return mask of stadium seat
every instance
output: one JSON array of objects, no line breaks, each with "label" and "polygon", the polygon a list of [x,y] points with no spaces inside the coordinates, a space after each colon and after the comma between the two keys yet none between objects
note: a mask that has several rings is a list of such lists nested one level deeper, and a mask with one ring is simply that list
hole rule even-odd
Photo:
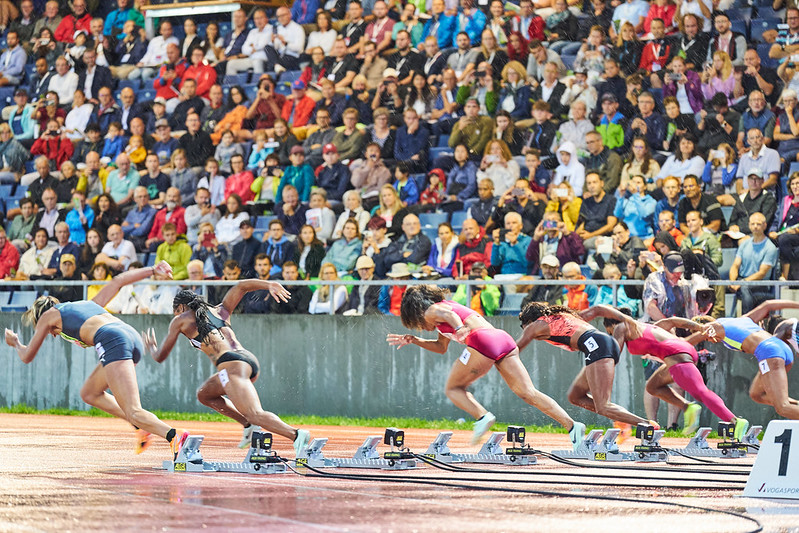
[{"label": "stadium seat", "polygon": [[521,303],[526,295],[525,293],[517,294],[510,294],[506,293],[503,297],[501,305],[497,313],[499,315],[517,315],[521,309]]},{"label": "stadium seat", "polygon": [[139,79],[131,80],[127,79],[119,80],[118,87],[120,91],[124,88],[129,87],[136,91],[140,89],[141,85],[141,81]]},{"label": "stadium seat", "polygon": [[[731,21],[739,20],[743,20],[747,23],[751,20],[752,16],[752,7],[746,7],[744,8],[730,8],[726,11]],[[738,32],[740,33],[747,34],[744,32]]]},{"label": "stadium seat", "polygon": [[289,96],[291,93],[291,88],[290,84],[280,82],[276,85],[275,92],[284,96]]},{"label": "stadium seat", "polygon": [[425,235],[433,242],[435,241],[435,240],[438,236],[438,229],[435,227],[422,227],[421,232]]},{"label": "stadium seat", "polygon": [[437,147],[449,147],[449,144],[448,144],[450,136],[447,134],[441,134],[438,138]]},{"label": "stadium seat", "polygon": [[[757,17],[763,19],[776,19],[783,20],[785,15],[785,10],[781,9],[776,12],[771,5],[762,5],[757,7]],[[776,27],[772,28],[776,30]]]},{"label": "stadium seat", "polygon": [[410,176],[415,182],[420,193],[426,188],[426,174],[421,173],[419,174],[413,174]]},{"label": "stadium seat", "polygon": [[5,312],[17,312],[21,313],[26,311],[27,307],[26,306],[18,305],[4,305],[0,306],[0,311]]},{"label": "stadium seat", "polygon": [[257,239],[259,241],[263,241],[266,234],[266,230],[262,229],[255,229],[253,233],[253,237]]},{"label": "stadium seat", "polygon": [[33,304],[37,296],[36,291],[27,291],[15,290],[11,296],[9,301],[9,305],[29,307]]},{"label": "stadium seat", "polygon": [[138,101],[141,102],[151,101],[155,99],[157,92],[153,89],[143,89],[138,92]]},{"label": "stadium seat", "polygon": [[453,155],[453,149],[448,147],[431,147],[429,150],[429,161],[432,163],[435,159],[444,155]]},{"label": "stadium seat", "polygon": [[461,211],[456,211],[451,214],[451,219],[450,223],[453,227],[458,229],[455,231],[460,231],[462,228],[464,220],[466,220],[468,212],[465,210]]},{"label": "stadium seat", "polygon": [[5,185],[0,185],[0,199],[3,199],[10,198],[13,185],[9,184],[3,184]]},{"label": "stadium seat", "polygon": [[732,19],[731,22],[731,28],[733,32],[739,33],[743,35],[748,41],[749,29],[750,21],[745,20],[741,19]]},{"label": "stadium seat", "polygon": [[789,176],[794,174],[792,173],[797,172],[799,172],[799,161],[793,161],[795,162],[791,162],[789,169]]},{"label": "stadium seat", "polygon": [[287,71],[282,73],[279,78],[279,82],[284,82],[290,84],[301,77],[302,71],[297,70],[295,71]]},{"label": "stadium seat", "polygon": [[593,271],[589,265],[582,264],[584,265],[580,265],[581,273],[586,279],[591,279],[593,275]]},{"label": "stadium seat", "polygon": [[780,186],[781,198],[784,198],[788,196],[788,186],[789,176],[784,176],[780,178]]},{"label": "stadium seat", "polygon": [[7,198],[14,199],[19,199],[24,198],[27,194],[28,187],[26,186],[21,185],[17,185],[13,193]]},{"label": "stadium seat", "polygon": [[35,171],[34,161],[32,160],[27,160],[29,161],[25,161],[25,171],[26,173],[30,173]]},{"label": "stadium seat", "polygon": [[758,18],[751,21],[750,28],[750,42],[762,42],[762,36],[765,31],[771,29],[776,29],[777,25],[782,22],[778,19],[762,19]]},{"label": "stadium seat", "polygon": [[768,43],[761,43],[757,45],[757,52],[762,64],[768,68],[772,68],[776,69],[779,65],[779,60],[773,59],[769,57],[769,51],[772,45]]},{"label": "stadium seat", "polygon": [[419,217],[422,228],[435,228],[437,232],[438,225],[442,223],[447,222],[448,214],[446,213],[420,213]]},{"label": "stadium seat", "polygon": [[223,86],[245,85],[248,83],[250,74],[249,72],[245,72],[234,75],[226,75],[222,81]]},{"label": "stadium seat", "polygon": [[232,23],[229,21],[220,21],[222,22],[218,22],[220,37],[224,37],[232,31]]},{"label": "stadium seat", "polygon": [[243,87],[247,100],[253,102],[254,101],[256,97],[258,89],[257,85],[246,85]]},{"label": "stadium seat", "polygon": [[13,104],[13,98],[16,91],[16,87],[11,86],[8,86],[0,88],[0,103],[5,106],[6,105]]},{"label": "stadium seat", "polygon": [[6,198],[4,204],[5,202],[5,206],[6,212],[10,211],[10,210],[18,208],[19,206],[20,199],[16,198]]},{"label": "stadium seat", "polygon": [[155,265],[156,257],[156,253],[150,253],[148,256],[147,261],[144,265],[150,267]]},{"label": "stadium seat", "polygon": [[722,280],[729,280],[729,272],[735,257],[736,251],[737,253],[737,248],[722,248],[723,261],[721,266],[719,268],[719,275]]},{"label": "stadium seat", "polygon": [[277,217],[273,215],[271,216],[267,216],[263,215],[258,217],[255,223],[255,229],[260,229],[267,230],[270,222]]}]

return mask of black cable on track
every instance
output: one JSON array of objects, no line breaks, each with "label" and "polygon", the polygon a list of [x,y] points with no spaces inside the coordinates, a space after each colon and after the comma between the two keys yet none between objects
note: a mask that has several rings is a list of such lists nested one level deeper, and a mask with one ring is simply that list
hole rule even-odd
[{"label": "black cable on track", "polygon": [[[423,461],[431,466],[445,471],[456,472],[491,474],[496,474],[501,471],[484,468],[463,467],[458,464],[447,463],[434,458],[419,454],[413,454],[416,458]],[[501,470],[502,474],[522,475],[543,477],[547,476],[558,477],[585,477],[585,475],[574,472],[555,472],[539,470]],[[665,478],[652,478],[653,481],[662,482],[686,482],[684,481],[711,483],[727,483],[744,485],[745,481],[739,480],[717,479],[693,479],[687,480],[680,478],[663,477]],[[590,474],[590,478],[621,480],[634,480],[635,478],[620,475]],[[600,482],[596,484],[590,483],[590,485],[597,486],[606,486]],[[738,487],[727,487],[721,490],[731,489],[729,490],[740,488]],[[676,488],[667,485],[657,487]],[[704,488],[696,486],[691,488],[699,489]],[[645,485],[648,487],[654,487],[654,485]],[[626,486],[636,486],[634,485],[623,485]],[[678,487],[681,488],[690,488],[688,487]]]},{"label": "black cable on track", "polygon": [[[458,483],[445,483],[446,479],[442,478],[422,478],[413,476],[393,475],[358,474],[340,474],[328,473],[307,465],[302,466],[315,473],[312,474],[299,472],[283,459],[289,469],[296,474],[304,477],[324,479],[356,480],[414,484],[435,486],[447,488],[457,488],[466,490],[492,492],[501,492],[517,494],[526,494],[553,497],[607,501],[663,506],[728,515],[754,523],[758,527],[746,533],[759,533],[763,531],[763,525],[756,519],[741,513],[673,502],[641,500],[637,499],[582,493],[491,487],[479,487]],[[490,482],[488,479],[467,480],[469,481]],[[500,480],[504,483],[513,482],[510,480]],[[462,479],[456,479],[453,481],[467,481]]]}]

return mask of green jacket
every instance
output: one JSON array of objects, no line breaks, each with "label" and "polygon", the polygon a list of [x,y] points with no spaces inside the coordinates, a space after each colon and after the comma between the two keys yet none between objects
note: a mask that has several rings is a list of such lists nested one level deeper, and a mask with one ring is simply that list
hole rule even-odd
[{"label": "green jacket", "polygon": [[463,143],[468,147],[470,152],[482,156],[485,148],[492,136],[494,123],[491,117],[481,115],[476,118],[475,122],[469,124],[461,130],[459,122],[454,123],[448,143],[450,147],[454,148],[459,144]]},{"label": "green jacket", "polygon": [[173,268],[173,280],[188,279],[187,266],[191,258],[192,252],[191,247],[185,241],[179,240],[172,245],[170,245],[165,242],[158,246],[156,253],[156,264],[162,260],[166,261]]},{"label": "green jacket", "polygon": [[[500,291],[498,286],[492,285],[487,285],[480,292],[480,298],[482,306],[486,316],[494,316],[499,306],[500,298]],[[467,307],[470,307],[470,303],[467,299],[467,285],[459,285],[452,300]],[[476,286],[472,286],[472,291],[476,290]],[[492,278],[488,277],[485,279],[489,280]]]},{"label": "green jacket", "polygon": [[692,237],[690,233],[685,235],[681,244],[681,248],[690,250],[697,249],[701,249],[705,255],[709,256],[717,267],[721,266],[723,260],[723,256],[720,244],[719,238],[704,228],[702,234],[697,238]]}]

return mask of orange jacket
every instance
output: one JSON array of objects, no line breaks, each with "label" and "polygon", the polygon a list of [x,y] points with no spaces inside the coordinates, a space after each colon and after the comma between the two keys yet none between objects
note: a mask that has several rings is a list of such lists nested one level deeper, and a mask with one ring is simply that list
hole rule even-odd
[{"label": "orange jacket", "polygon": [[306,94],[297,104],[294,114],[293,122],[289,120],[291,115],[292,108],[294,103],[294,99],[286,99],[281,111],[281,117],[289,124],[289,128],[300,127],[305,126],[308,122],[313,112],[316,102]]},{"label": "orange jacket", "polygon": [[[586,285],[567,285],[566,304],[570,309],[581,311],[589,308],[589,303],[588,296],[585,291]],[[580,279],[585,279],[582,275]]]},{"label": "orange jacket", "polygon": [[214,145],[218,144],[221,140],[222,131],[223,132],[229,129],[234,135],[242,128],[243,122],[246,117],[247,107],[243,105],[239,105],[227,113],[217,124],[213,133],[210,134],[212,141]]},{"label": "orange jacket", "polygon": [[196,95],[202,98],[208,99],[208,95],[211,87],[216,83],[217,78],[217,74],[215,69],[201,62],[199,65],[190,65],[185,71],[180,84],[181,89],[186,79],[194,79],[196,83]]}]

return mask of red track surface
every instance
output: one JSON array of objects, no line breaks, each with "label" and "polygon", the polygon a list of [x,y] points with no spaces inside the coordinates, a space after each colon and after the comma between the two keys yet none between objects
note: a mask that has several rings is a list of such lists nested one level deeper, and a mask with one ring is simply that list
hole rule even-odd
[{"label": "red track surface", "polygon": [[[505,468],[486,464],[493,474],[451,473],[427,467],[413,471],[397,472],[333,469],[328,472],[412,476],[427,479],[456,476],[471,489],[369,481],[308,478],[291,473],[282,475],[253,475],[220,473],[172,474],[155,468],[169,455],[167,445],[159,439],[143,455],[133,455],[133,434],[129,425],[116,419],[17,415],[0,415],[0,531],[376,531],[554,531],[729,532],[752,531],[755,525],[737,517],[672,508],[648,503],[668,501],[745,513],[760,520],[768,531],[788,531],[799,526],[799,502],[746,500],[736,491],[698,488],[697,478],[730,479],[726,476],[691,473],[624,472],[563,466],[544,459],[537,465],[512,469],[518,471],[581,473],[579,478],[567,478],[513,475]],[[177,424],[206,437],[201,450],[206,460],[242,461],[245,452],[235,447],[242,433],[234,423],[188,423]],[[383,428],[311,427],[312,435],[331,439],[323,451],[329,457],[350,457],[366,436],[382,434]],[[486,486],[632,498],[642,503],[630,503],[481,491]],[[407,447],[422,453],[438,432],[431,430],[407,430]],[[691,488],[623,488],[624,479],[592,479],[593,473],[626,475],[635,483],[686,485]],[[528,442],[541,449],[566,448],[566,435],[528,435]],[[449,446],[455,451],[478,451],[468,445],[468,432],[456,432]],[[294,457],[290,443],[277,437],[274,448],[282,457]],[[728,470],[752,463],[751,459],[724,462]],[[485,478],[523,479],[525,483],[481,482]],[[657,482],[652,480],[662,476],[684,478],[684,482]],[[678,439],[663,445],[685,446],[685,440]],[[603,486],[585,486],[586,482],[602,482]],[[551,483],[568,479],[568,485]]]}]

